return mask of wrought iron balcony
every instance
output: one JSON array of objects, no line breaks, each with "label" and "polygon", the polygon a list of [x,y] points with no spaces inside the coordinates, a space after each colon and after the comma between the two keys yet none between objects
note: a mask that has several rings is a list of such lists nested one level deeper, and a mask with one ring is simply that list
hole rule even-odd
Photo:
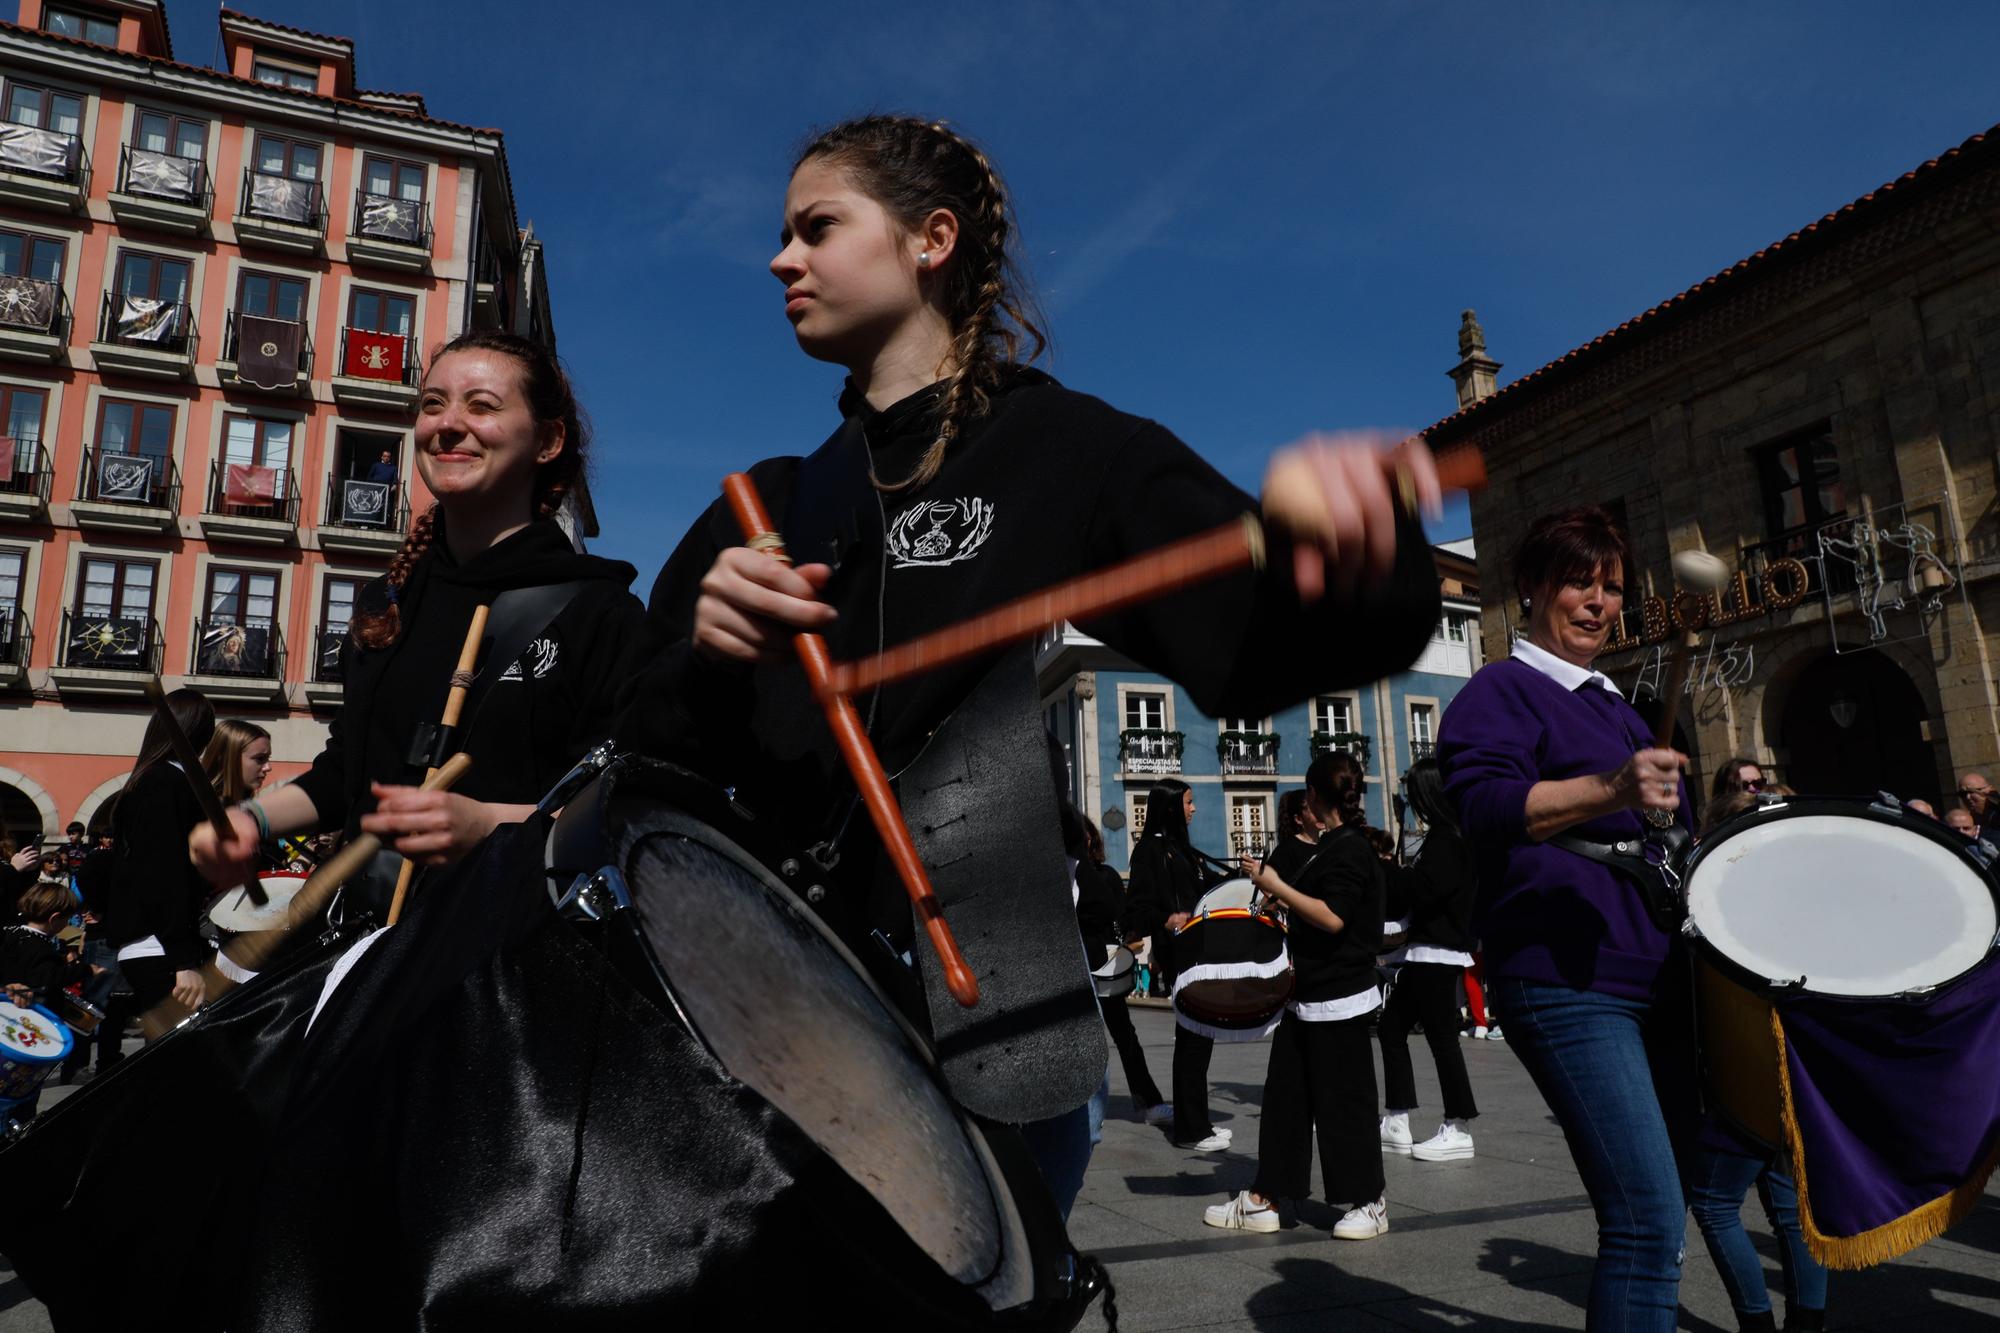
[{"label": "wrought iron balcony", "polygon": [[407,531],[410,515],[406,486],[401,482],[374,482],[342,476],[336,473],[327,476],[323,522],[327,525],[371,529],[397,534]]},{"label": "wrought iron balcony", "polygon": [[270,247],[317,254],[323,252],[327,222],[323,190],[319,182],[245,168],[235,222],[239,239]]},{"label": "wrought iron balcony", "polygon": [[320,627],[315,634],[316,649],[311,676],[312,681],[325,684],[343,684],[342,654],[347,632],[345,628]]},{"label": "wrought iron balcony", "polygon": [[45,209],[70,213],[81,212],[88,196],[91,174],[90,160],[78,135],[4,121],[0,126],[0,200]]},{"label": "wrought iron balcony", "polygon": [[[233,367],[232,377],[241,386],[295,394],[311,376],[314,349],[304,322],[245,315],[230,310],[226,315],[221,362]],[[246,349],[243,329],[246,318],[264,341],[254,342]],[[283,376],[282,369],[291,367],[295,372],[289,379]],[[296,346],[295,355],[287,355],[286,342]],[[246,367],[244,356],[246,350],[252,354]],[[258,328],[258,321],[268,327]]]},{"label": "wrought iron balcony", "polygon": [[1122,730],[1119,735],[1119,757],[1122,772],[1135,775],[1172,775],[1181,773],[1184,742],[1184,733],[1159,729],[1142,728]]},{"label": "wrought iron balcony", "polygon": [[56,338],[59,342],[65,338],[71,321],[67,297],[60,284],[52,281],[24,277],[0,276],[0,334],[16,331]]},{"label": "wrought iron balcony", "polygon": [[0,517],[38,518],[50,501],[53,473],[48,456],[37,436],[23,436],[10,441],[0,436],[0,452],[4,452],[9,465],[7,475],[0,478]]},{"label": "wrought iron balcony", "polygon": [[1337,732],[1315,732],[1311,735],[1309,743],[1311,757],[1315,759],[1328,752],[1339,751],[1352,754],[1365,772],[1369,766],[1372,748],[1372,738],[1365,733],[1353,731]]},{"label": "wrought iron balcony", "polygon": [[217,461],[212,464],[204,514],[287,524],[296,527],[300,506],[296,474],[290,471]]},{"label": "wrought iron balcony", "polygon": [[121,151],[117,193],[133,197],[160,201],[178,210],[191,210],[205,217],[212,211],[214,193],[213,180],[203,159],[145,149],[128,144]]},{"label": "wrought iron balcony", "polygon": [[271,682],[283,681],[285,656],[281,632],[271,620],[263,618],[236,619],[223,617],[196,622],[190,657],[191,675]]},{"label": "wrought iron balcony", "polygon": [[1434,758],[1436,754],[1436,744],[1432,741],[1420,741],[1412,740],[1409,746],[1410,756],[1412,763],[1427,758]]},{"label": "wrought iron balcony", "polygon": [[32,626],[25,611],[17,606],[0,604],[0,680],[10,672],[16,675],[25,671],[31,657],[33,636]]},{"label": "wrought iron balcony", "polygon": [[63,614],[59,665],[66,668],[150,675],[160,674],[162,639],[158,622],[148,616],[127,616],[111,613],[72,609]]},{"label": "wrought iron balcony", "polygon": [[97,338],[90,349],[99,369],[132,374],[184,380],[192,379],[198,351],[197,320],[187,302],[123,296],[106,291],[101,304]]},{"label": "wrought iron balcony", "polygon": [[169,515],[178,512],[182,485],[172,458],[158,455],[109,452],[85,445],[76,493],[78,500],[128,506],[142,506],[165,510]]},{"label": "wrought iron balcony", "polygon": [[[340,331],[340,374],[344,377],[375,380],[387,384],[397,384],[413,389],[419,384],[420,371],[417,342],[413,336],[344,327]],[[400,359],[392,351],[384,353],[380,350],[383,344],[391,344],[400,351]]]},{"label": "wrought iron balcony", "polygon": [[350,251],[356,257],[403,266],[420,266],[427,259],[432,246],[432,230],[428,201],[406,199],[399,196],[357,191],[350,233]]},{"label": "wrought iron balcony", "polygon": [[1280,738],[1277,733],[1228,731],[1220,733],[1217,749],[1223,776],[1275,776],[1278,772],[1278,753]]}]

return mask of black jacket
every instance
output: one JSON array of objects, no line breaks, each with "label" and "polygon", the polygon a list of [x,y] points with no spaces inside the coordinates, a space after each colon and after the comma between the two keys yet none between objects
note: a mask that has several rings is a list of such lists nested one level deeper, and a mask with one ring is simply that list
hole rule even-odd
[{"label": "black jacket", "polygon": [[[804,550],[793,511],[802,459],[776,457],[749,469],[768,509],[801,561],[839,557],[824,597],[841,615],[825,634],[837,659],[854,659],[1052,584],[1255,512],[1257,504],[1158,424],[1125,414],[1033,371],[1017,371],[993,397],[992,411],[952,443],[937,478],[917,490],[878,494],[862,478],[844,540]],[[689,638],[700,581],[721,550],[743,542],[727,506],[718,502],[698,521],[666,563],[654,588],[619,727],[621,739],[734,787],[743,804],[780,824],[795,844],[807,847],[842,827],[851,790],[820,709],[795,662],[778,662],[741,673],[713,666],[696,656]],[[1125,655],[1175,680],[1210,715],[1265,713],[1327,688],[1377,679],[1409,663],[1425,645],[1438,615],[1438,588],[1428,545],[1411,519],[1391,578],[1355,603],[1331,598],[1304,608],[1290,582],[1288,550],[1272,550],[1264,572],[1232,575],[1082,626]],[[950,666],[857,701],[888,771],[897,772],[994,664],[988,656]],[[876,474],[890,480],[908,476],[935,434],[936,385],[878,413],[846,394],[842,411],[860,423]],[[851,819],[826,909],[841,929],[835,896],[869,895],[860,917],[863,952],[871,923],[901,946],[912,938],[908,908],[894,882],[860,880],[880,864],[866,819]],[[821,485],[800,510],[829,502]]]},{"label": "black jacket", "polygon": [[188,835],[205,817],[188,779],[171,760],[154,763],[119,799],[112,819],[116,837],[107,930],[111,944],[120,947],[149,936],[157,937],[165,951],[164,961],[177,970],[195,970],[207,955],[198,929],[202,910],[212,890],[188,859]]},{"label": "black jacket", "polygon": [[1124,881],[1117,871],[1106,865],[1086,859],[1078,863],[1076,873],[1078,896],[1076,908],[1080,933],[1086,946],[1086,953],[1093,967],[1103,963],[1105,946],[1122,945],[1127,937],[1122,925],[1126,912],[1126,893]]},{"label": "black jacket", "polygon": [[1381,945],[1384,901],[1383,867],[1363,829],[1353,825],[1325,831],[1309,861],[1296,872],[1299,878],[1287,881],[1301,893],[1325,901],[1344,924],[1341,932],[1329,932],[1293,914],[1288,933],[1288,944],[1296,975],[1295,1001],[1309,1003],[1337,999],[1363,992],[1376,981],[1376,957]]},{"label": "black jacket", "polygon": [[49,995],[90,977],[88,964],[65,961],[63,944],[54,938],[21,924],[0,929],[0,983],[26,985],[36,992],[37,1002],[45,1003]]},{"label": "black jacket", "polygon": [[[535,522],[460,567],[445,547],[442,524],[430,550],[419,560],[397,598],[402,630],[386,649],[366,649],[350,634],[343,648],[344,701],[320,755],[296,783],[311,797],[323,827],[353,829],[374,804],[368,783],[421,781],[407,763],[411,740],[421,726],[438,723],[473,610],[506,589],[591,580],[486,691],[461,730],[461,744],[475,762],[456,790],[472,799],[518,804],[538,801],[589,747],[611,735],[617,666],[641,623],[642,607],[627,588],[636,571],[629,564],[577,553],[552,519]],[[386,577],[363,587],[356,604],[360,614],[387,606]]]},{"label": "black jacket", "polygon": [[1409,926],[1406,943],[1467,951],[1476,947],[1471,922],[1476,887],[1473,860],[1462,837],[1443,828],[1433,828],[1426,836],[1413,865],[1387,867],[1395,916],[1409,915]]}]

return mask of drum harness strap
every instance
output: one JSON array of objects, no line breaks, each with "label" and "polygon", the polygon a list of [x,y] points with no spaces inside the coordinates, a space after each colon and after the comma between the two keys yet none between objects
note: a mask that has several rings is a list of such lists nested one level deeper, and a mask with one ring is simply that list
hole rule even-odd
[{"label": "drum harness strap", "polygon": [[1612,843],[1594,842],[1566,832],[1547,839],[1548,843],[1619,872],[1636,884],[1655,923],[1670,932],[1678,930],[1685,914],[1682,900],[1680,867],[1684,865],[1692,840],[1686,827],[1677,823],[1665,829],[1648,829],[1645,836],[1622,839]]}]

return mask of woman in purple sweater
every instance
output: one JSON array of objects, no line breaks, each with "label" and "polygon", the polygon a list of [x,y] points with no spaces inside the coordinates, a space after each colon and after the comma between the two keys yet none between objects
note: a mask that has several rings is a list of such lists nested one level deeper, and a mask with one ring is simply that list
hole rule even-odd
[{"label": "woman in purple sweater", "polygon": [[1439,760],[1473,852],[1479,889],[1475,926],[1484,943],[1489,1002],[1562,1127],[1596,1213],[1600,1242],[1587,1312],[1590,1329],[1671,1330],[1675,1323],[1686,1206],[1668,1122],[1677,1122],[1692,1080],[1666,1053],[1686,1044],[1686,1008],[1670,1002],[1669,933],[1653,920],[1636,885],[1608,867],[1549,841],[1564,833],[1597,844],[1640,836],[1644,811],[1678,812],[1682,754],[1653,746],[1648,725],[1592,666],[1622,612],[1630,545],[1606,510],[1581,505],[1537,519],[1514,561],[1526,630],[1508,658],[1483,667],[1448,708],[1439,735]]}]

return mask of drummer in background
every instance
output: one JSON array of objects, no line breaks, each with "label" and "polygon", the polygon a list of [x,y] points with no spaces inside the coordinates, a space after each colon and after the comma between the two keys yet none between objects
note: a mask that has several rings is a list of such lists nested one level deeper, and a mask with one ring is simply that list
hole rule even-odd
[{"label": "drummer in background", "polygon": [[1309,1197],[1313,1139],[1317,1133],[1326,1198],[1339,1215],[1333,1238],[1366,1241],[1388,1231],[1369,1022],[1381,1003],[1375,960],[1381,944],[1385,890],[1383,866],[1367,835],[1364,813],[1365,775],[1353,755],[1334,750],[1314,760],[1307,773],[1308,808],[1325,831],[1291,881],[1245,857],[1244,873],[1288,910],[1288,942],[1297,980],[1293,997],[1271,1040],[1258,1143],[1258,1172],[1251,1188],[1204,1212],[1209,1226],[1273,1233],[1280,1226],[1279,1201]]},{"label": "drummer in background", "polygon": [[[56,937],[73,910],[75,904],[67,888],[55,885],[36,885],[23,894],[20,904],[23,921],[0,930],[0,985],[7,1000],[23,1008],[48,1004],[50,996],[72,985],[88,981],[98,970],[80,961]],[[39,1097],[39,1088],[33,1096],[9,1109],[8,1117],[15,1122],[24,1122],[34,1115]]]},{"label": "drummer in background", "polygon": [[1535,519],[1514,560],[1514,580],[1526,632],[1506,659],[1483,666],[1446,710],[1437,744],[1440,766],[1474,858],[1479,885],[1474,929],[1483,941],[1488,1001],[1559,1123],[1597,1215],[1598,1249],[1587,1312],[1590,1329],[1673,1330],[1687,1211],[1670,1128],[1691,1129],[1692,1074],[1673,1062],[1656,1084],[1653,1061],[1687,1038],[1686,1007],[1671,990],[1670,934],[1652,918],[1638,888],[1607,867],[1547,841],[1566,831],[1596,844],[1640,837],[1649,811],[1679,814],[1682,754],[1652,745],[1649,725],[1593,667],[1625,606],[1630,543],[1605,509],[1581,505]]},{"label": "drummer in background", "polygon": [[[1156,782],[1147,796],[1145,829],[1131,855],[1130,930],[1136,935],[1152,936],[1154,967],[1164,973],[1170,994],[1179,967],[1174,932],[1185,926],[1203,893],[1212,885],[1191,848],[1188,827],[1197,807],[1191,787],[1178,779],[1164,778]],[[1172,1142],[1204,1152],[1219,1152],[1229,1147],[1234,1131],[1215,1127],[1209,1117],[1208,1076],[1214,1040],[1176,1024],[1172,1068]]]},{"label": "drummer in background", "polygon": [[[1105,864],[1105,847],[1099,827],[1086,815],[1078,814],[1086,851],[1076,868],[1077,914],[1089,961],[1094,968],[1105,960],[1105,946],[1125,944],[1129,933],[1121,924],[1129,914],[1126,885],[1115,869]],[[1164,1101],[1148,1067],[1124,996],[1099,1001],[1106,1027],[1118,1054],[1136,1110],[1148,1124],[1163,1124],[1172,1119],[1173,1107]]]},{"label": "drummer in background", "polygon": [[[1787,1302],[1785,1330],[1816,1330],[1825,1328],[1828,1273],[1806,1246],[1800,1226],[1798,1193],[1785,1153],[1762,1146],[1739,1134],[1718,1115],[1707,1113],[1687,1155],[1686,1182],[1690,1208],[1737,1316],[1739,1333],[1761,1333],[1778,1328],[1765,1282],[1762,1259],[1744,1228],[1741,1214],[1745,1197],[1753,1183],[1775,1239]],[[1762,793],[1785,798],[1794,794],[1788,787],[1760,782],[1756,789],[1737,790],[1712,804],[1704,817],[1703,835],[1756,805]]]},{"label": "drummer in background", "polygon": [[[113,816],[117,855],[111,878],[108,933],[138,1011],[149,1010],[170,995],[188,1009],[198,1008],[206,997],[200,969],[207,952],[197,926],[210,888],[189,862],[186,845],[191,831],[205,822],[202,808],[187,774],[183,772],[162,719],[156,716],[148,724],[135,768],[119,794]],[[213,707],[198,690],[180,689],[166,697],[175,722],[197,751],[208,744],[216,727]]]},{"label": "drummer in background", "polygon": [[[236,805],[256,797],[268,780],[271,768],[272,742],[269,731],[254,723],[239,719],[222,719],[217,724],[215,734],[202,754],[202,768],[225,805]],[[280,865],[280,850],[273,841],[264,846],[259,870]]]}]

